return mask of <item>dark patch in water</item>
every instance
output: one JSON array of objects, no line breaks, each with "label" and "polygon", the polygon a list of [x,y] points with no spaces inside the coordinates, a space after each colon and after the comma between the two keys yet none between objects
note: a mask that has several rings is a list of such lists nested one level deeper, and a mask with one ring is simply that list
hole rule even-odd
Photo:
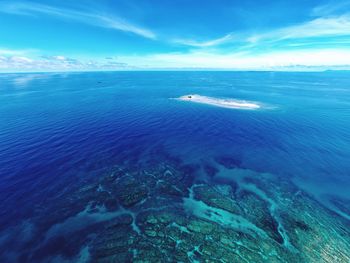
[{"label": "dark patch in water", "polygon": [[104,203],[104,205],[108,211],[114,211],[118,209],[118,202],[117,200],[113,198],[111,198],[107,199]]},{"label": "dark patch in water", "polygon": [[218,156],[220,157],[216,157],[215,160],[217,163],[223,166],[228,169],[240,168],[242,164],[242,162],[241,160],[237,158],[233,158],[232,156]]},{"label": "dark patch in water", "polygon": [[205,164],[203,168],[204,168],[204,170],[209,177],[213,177],[217,174],[219,170],[215,167],[209,164]]},{"label": "dark patch in water", "polygon": [[296,220],[294,223],[296,225],[294,226],[304,231],[310,231],[311,229],[312,228],[305,223],[301,221]]},{"label": "dark patch in water", "polygon": [[199,165],[193,164],[186,164],[188,165],[184,165],[180,167],[179,166],[179,170],[184,174],[188,176],[194,176],[195,174],[199,169]]},{"label": "dark patch in water", "polygon": [[47,241],[46,244],[36,251],[35,251],[33,256],[32,259],[35,260],[40,261],[50,256],[51,257],[54,255],[63,254],[67,255],[68,254],[74,255],[75,253],[71,254],[72,252],[69,247],[68,244],[68,240],[63,236],[57,236],[59,237],[54,237]]},{"label": "dark patch in water", "polygon": [[344,213],[350,216],[350,199],[346,199],[333,196],[328,199],[336,206],[336,207]]},{"label": "dark patch in water", "polygon": [[[283,238],[278,230],[278,224],[275,218],[271,215],[270,208],[270,204],[264,200],[254,193],[249,191],[243,190],[238,193],[238,203],[245,213],[245,217],[249,218],[253,222],[258,226],[267,232],[270,237],[280,244],[283,244]],[[254,214],[251,214],[250,207],[254,207]]]}]

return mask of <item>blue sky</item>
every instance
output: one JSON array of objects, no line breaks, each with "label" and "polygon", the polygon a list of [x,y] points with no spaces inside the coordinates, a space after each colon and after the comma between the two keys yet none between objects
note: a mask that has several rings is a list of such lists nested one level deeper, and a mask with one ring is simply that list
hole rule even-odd
[{"label": "blue sky", "polygon": [[72,1],[50,0],[32,1],[0,0],[0,72],[21,71],[129,70],[168,69],[282,70],[319,70],[332,68],[341,69],[350,69],[350,1],[335,0],[287,0],[283,1],[253,0],[240,1],[216,0],[209,1],[201,0],[102,0],[96,1],[88,0]]}]

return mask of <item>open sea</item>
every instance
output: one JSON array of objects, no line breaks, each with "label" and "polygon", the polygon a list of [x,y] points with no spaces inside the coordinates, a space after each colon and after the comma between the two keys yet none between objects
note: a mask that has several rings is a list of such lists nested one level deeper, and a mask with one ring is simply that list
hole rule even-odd
[{"label": "open sea", "polygon": [[[20,74],[0,74],[0,262],[273,262],[350,262],[350,71],[306,72],[165,72],[30,73]],[[187,94],[260,102],[264,106],[256,110],[230,109],[174,99]]]}]

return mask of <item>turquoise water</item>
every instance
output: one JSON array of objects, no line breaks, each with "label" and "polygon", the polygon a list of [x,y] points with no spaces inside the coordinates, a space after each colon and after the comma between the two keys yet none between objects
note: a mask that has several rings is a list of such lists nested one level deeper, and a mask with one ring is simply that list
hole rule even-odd
[{"label": "turquoise water", "polygon": [[[87,262],[91,261],[114,262],[119,256],[119,261],[136,261],[137,257],[154,261],[174,255],[170,261],[192,262],[218,259],[214,252],[206,255],[207,247],[218,249],[232,245],[228,253],[235,251],[237,259],[227,253],[219,257],[251,262],[274,262],[268,255],[276,255],[276,262],[316,262],[320,260],[307,255],[306,237],[298,229],[305,231],[310,227],[318,238],[327,236],[329,249],[344,251],[344,258],[321,258],[326,262],[343,262],[349,254],[350,190],[350,72],[328,72],[312,73],[258,72],[132,72],[0,74],[0,256],[1,262]],[[265,105],[261,109],[251,111],[228,109],[173,99],[187,94],[255,101]],[[108,232],[109,225],[116,220],[129,227],[128,233],[121,229]],[[334,225],[332,234],[319,226],[308,217],[310,213],[320,222]],[[127,242],[107,252],[104,248],[112,245],[107,237]],[[142,220],[148,216],[155,217],[156,230]],[[159,223],[160,213],[168,213],[169,225]],[[221,229],[233,231],[223,244],[218,241],[224,235]],[[178,229],[182,235],[175,237],[163,229]],[[240,252],[232,246],[242,246],[247,235],[246,251]],[[285,214],[303,217],[294,220],[294,228]],[[142,251],[152,251],[151,247],[157,247],[157,256]],[[185,252],[176,259],[174,249]],[[252,242],[265,248],[258,252]],[[297,207],[293,198],[303,198]],[[181,248],[187,242],[197,245]],[[175,243],[165,243],[169,236]]]}]

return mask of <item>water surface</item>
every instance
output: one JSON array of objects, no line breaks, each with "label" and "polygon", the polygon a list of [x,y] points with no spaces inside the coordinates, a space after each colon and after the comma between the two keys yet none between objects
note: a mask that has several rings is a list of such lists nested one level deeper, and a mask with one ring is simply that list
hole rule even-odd
[{"label": "water surface", "polygon": [[[156,213],[167,212],[166,204],[173,204],[184,213],[184,218],[193,218],[254,237],[257,241],[267,239],[275,240],[276,247],[287,248],[290,262],[298,262],[290,256],[299,248],[288,227],[289,222],[283,215],[292,203],[283,203],[281,196],[291,200],[293,195],[301,193],[311,202],[309,208],[325,209],[319,216],[348,227],[350,216],[350,161],[350,72],[291,73],[283,72],[104,72],[100,73],[36,73],[0,75],[0,257],[6,262],[90,261],[121,255],[120,251],[98,253],[97,236],[105,238],[106,224],[123,217],[131,217],[130,228],[136,241],[142,237],[153,244],[153,233],[142,222],[142,212],[149,213],[162,198],[167,199],[163,209],[157,209]],[[224,108],[172,99],[186,94],[257,102],[270,106],[252,111]],[[253,193],[262,203],[261,209],[272,221],[272,230],[261,226],[242,212],[259,201],[244,204],[242,192]],[[206,255],[203,240],[188,250],[182,260],[195,262],[211,256]],[[117,188],[107,191],[111,196],[104,201],[95,195],[84,196],[80,190],[98,184],[101,188],[96,193],[104,192],[103,187],[115,184]],[[214,205],[211,190],[204,187],[215,188],[222,198],[229,198],[241,208],[234,210],[224,209],[223,201]],[[136,246],[124,246],[125,262],[142,254],[139,242]],[[112,195],[120,185],[131,191],[136,200]],[[153,190],[165,182],[178,188],[177,194],[167,197],[171,189]],[[110,184],[104,179],[121,169],[124,173]],[[76,245],[68,244],[67,237],[72,233],[81,239]],[[145,170],[154,175],[155,181],[146,182],[145,175],[139,175]],[[188,178],[179,185],[173,179],[183,172]],[[349,240],[348,233],[339,234],[339,238],[333,237],[335,244],[341,237]],[[192,222],[180,226],[191,234],[197,232],[188,229]],[[172,223],[179,225],[180,219],[173,219]],[[343,250],[350,247],[345,240]],[[156,174],[168,175],[162,179]],[[76,206],[66,200],[75,200]],[[270,260],[261,256],[261,262]],[[247,259],[245,254],[241,251],[240,256]],[[173,176],[165,173],[168,169]],[[298,207],[305,212],[307,208]]]}]

